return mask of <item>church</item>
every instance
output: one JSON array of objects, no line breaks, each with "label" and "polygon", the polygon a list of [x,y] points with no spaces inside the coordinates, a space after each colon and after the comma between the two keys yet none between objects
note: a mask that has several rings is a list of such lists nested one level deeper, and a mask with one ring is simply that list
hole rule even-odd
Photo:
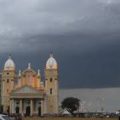
[{"label": "church", "polygon": [[1,78],[1,104],[3,107],[3,112],[6,112],[12,114],[23,114],[27,116],[31,116],[35,115],[40,116],[46,114],[57,114],[58,112],[58,99],[59,95],[58,72],[58,66],[57,62],[53,56],[54,55],[50,55],[50,56],[46,62],[45,68],[44,71],[44,80],[41,79],[41,74],[39,68],[37,72],[33,69],[30,63],[28,63],[28,67],[24,70],[23,71],[19,70],[19,73],[16,73],[16,67],[15,63],[11,57],[10,55],[9,57],[5,63],[4,67],[2,71]]}]

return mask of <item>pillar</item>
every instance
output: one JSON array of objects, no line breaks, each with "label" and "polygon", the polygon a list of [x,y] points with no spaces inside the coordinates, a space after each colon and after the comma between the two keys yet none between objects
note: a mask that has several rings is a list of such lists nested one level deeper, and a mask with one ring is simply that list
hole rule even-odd
[{"label": "pillar", "polygon": [[4,88],[4,81],[5,83],[4,79],[1,84],[1,94],[2,98],[1,102],[3,106],[5,103],[5,96],[3,95],[5,95],[4,91],[5,93]]},{"label": "pillar", "polygon": [[31,98],[30,103],[30,116],[34,115],[33,114],[33,100]]},{"label": "pillar", "polygon": [[47,108],[45,107],[47,107],[46,102],[46,98],[44,98],[43,101],[43,105],[44,109],[43,114],[44,114],[48,113],[46,112]]},{"label": "pillar", "polygon": [[15,102],[13,98],[11,101],[11,112],[12,114],[15,113],[15,103],[13,102]]},{"label": "pillar", "polygon": [[10,100],[10,115],[12,112],[12,100]]},{"label": "pillar", "polygon": [[20,107],[19,105],[20,110],[20,114],[22,114],[23,110],[22,105],[22,99],[20,99]]},{"label": "pillar", "polygon": [[44,102],[42,98],[41,103],[41,107],[40,105],[41,109],[41,115],[43,115],[44,111]]}]

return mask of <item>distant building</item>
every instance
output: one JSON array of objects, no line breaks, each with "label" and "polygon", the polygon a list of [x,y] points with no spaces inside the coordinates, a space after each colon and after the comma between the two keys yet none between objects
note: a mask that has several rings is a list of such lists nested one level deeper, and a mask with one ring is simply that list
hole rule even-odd
[{"label": "distant building", "polygon": [[[1,92],[1,85],[2,73],[0,73],[0,94]],[[1,93],[0,95],[0,112],[1,110]]]},{"label": "distant building", "polygon": [[24,114],[28,116],[37,115],[42,116],[40,115],[47,114],[54,114],[58,113],[58,65],[53,55],[50,55],[50,56],[46,63],[45,72],[45,78],[44,83],[41,78],[40,70],[36,71],[32,69],[31,64],[29,63],[27,68],[23,71],[19,71],[18,75],[16,72],[16,67],[14,62],[11,57],[10,55],[8,59],[5,63],[4,68],[1,75],[1,96],[2,100],[1,103],[3,107],[3,111],[11,113],[11,114],[16,113]]}]

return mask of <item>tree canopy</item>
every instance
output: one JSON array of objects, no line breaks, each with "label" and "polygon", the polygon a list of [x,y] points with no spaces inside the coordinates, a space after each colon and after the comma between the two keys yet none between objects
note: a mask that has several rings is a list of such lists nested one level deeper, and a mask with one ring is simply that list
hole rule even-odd
[{"label": "tree canopy", "polygon": [[63,105],[61,106],[64,110],[65,109],[73,115],[75,111],[77,111],[79,108],[80,104],[80,100],[77,98],[71,97],[67,97],[69,98],[65,98],[62,102],[61,104]]}]

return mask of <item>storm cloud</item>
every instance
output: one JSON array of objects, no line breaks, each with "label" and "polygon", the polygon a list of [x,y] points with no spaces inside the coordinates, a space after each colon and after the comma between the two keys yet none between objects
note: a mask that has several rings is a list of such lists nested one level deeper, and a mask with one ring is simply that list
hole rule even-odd
[{"label": "storm cloud", "polygon": [[53,53],[59,64],[60,70],[60,77],[61,81],[60,83],[61,87],[88,87],[92,88],[101,87],[119,87],[120,85],[119,78],[120,80],[120,57],[119,53],[120,49],[120,0],[73,0],[22,0],[15,0],[11,1],[7,0],[0,0],[0,51],[1,63],[0,67],[2,68],[6,59],[8,54],[12,54],[15,61],[18,69],[24,69],[27,63],[27,62],[31,62],[36,69],[41,68],[43,73],[44,66],[50,52],[54,52]]}]

